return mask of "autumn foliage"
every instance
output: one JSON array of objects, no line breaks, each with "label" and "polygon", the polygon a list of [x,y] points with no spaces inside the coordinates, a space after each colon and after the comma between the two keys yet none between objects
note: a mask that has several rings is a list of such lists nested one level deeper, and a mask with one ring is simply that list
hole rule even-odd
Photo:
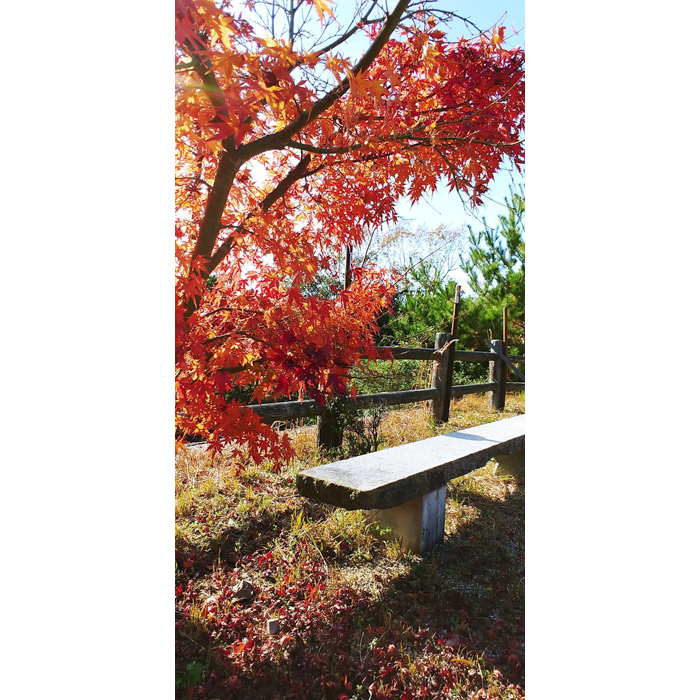
[{"label": "autumn foliage", "polygon": [[[442,179],[478,204],[505,157],[518,167],[523,163],[524,52],[503,47],[504,29],[451,43],[440,27],[445,16],[438,10],[424,11],[420,3],[400,0],[387,15],[373,2],[364,2],[350,24],[344,24],[332,14],[332,4],[318,0],[290,3],[288,11],[277,8],[275,31],[263,32],[253,8],[266,3],[215,3],[210,0],[176,0],[176,405],[178,434],[205,436],[215,450],[228,443],[257,460],[286,458],[288,444],[242,403],[230,398],[235,388],[254,387],[253,400],[312,398],[324,403],[326,397],[350,392],[348,371],[363,353],[371,355],[376,319],[389,305],[392,293],[390,276],[369,266],[353,269],[353,284],[327,298],[304,292],[304,285],[320,273],[335,271],[343,247],[358,244],[375,228],[396,220],[395,205],[404,194],[416,201]],[[363,38],[360,59],[348,56]]]}]

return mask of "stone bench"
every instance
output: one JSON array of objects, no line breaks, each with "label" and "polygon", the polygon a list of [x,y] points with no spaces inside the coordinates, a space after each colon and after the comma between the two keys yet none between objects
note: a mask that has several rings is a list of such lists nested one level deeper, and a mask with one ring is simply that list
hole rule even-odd
[{"label": "stone bench", "polygon": [[378,511],[372,516],[382,529],[391,529],[391,536],[401,541],[404,550],[423,553],[444,540],[446,486],[449,481],[484,466],[489,460],[494,459],[502,470],[518,476],[524,476],[525,416],[523,415],[327,464],[300,472],[297,477],[297,487],[302,496],[350,510]]}]

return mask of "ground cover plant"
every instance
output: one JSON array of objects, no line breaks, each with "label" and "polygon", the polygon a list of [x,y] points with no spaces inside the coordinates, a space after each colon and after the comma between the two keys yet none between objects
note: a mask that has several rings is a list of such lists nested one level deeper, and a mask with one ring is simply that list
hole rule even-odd
[{"label": "ground cover plant", "polygon": [[[235,465],[228,454],[214,455],[194,446],[178,453],[176,468],[176,685],[178,698],[300,698],[358,699],[460,698],[518,700],[524,697],[524,484],[494,473],[491,465],[451,482],[447,488],[446,541],[425,558],[401,552],[395,543],[379,540],[361,512],[349,512],[299,497],[293,485],[297,471],[330,459],[316,451],[313,429],[302,428],[292,437],[298,457],[283,470],[250,461]],[[524,412],[524,397],[509,395],[503,414],[488,413],[486,397],[468,396],[454,402],[448,424],[434,426],[424,405],[388,413],[382,416],[380,449]],[[267,634],[268,620],[280,620],[278,633]]]}]

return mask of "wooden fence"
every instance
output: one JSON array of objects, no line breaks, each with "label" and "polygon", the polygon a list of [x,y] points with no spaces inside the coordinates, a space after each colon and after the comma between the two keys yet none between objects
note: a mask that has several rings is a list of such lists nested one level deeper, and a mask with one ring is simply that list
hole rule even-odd
[{"label": "wooden fence", "polygon": [[[520,375],[514,364],[524,364],[525,356],[507,355],[502,339],[490,342],[491,351],[456,351],[454,338],[448,333],[436,333],[435,348],[419,348],[377,347],[378,351],[390,349],[394,360],[420,360],[433,362],[430,388],[368,394],[358,394],[353,400],[350,396],[342,398],[342,403],[353,409],[362,409],[428,401],[432,402],[432,414],[437,423],[448,421],[451,399],[474,393],[489,393],[489,408],[496,411],[504,409],[506,391],[524,391],[525,382],[507,382],[508,366]],[[320,447],[339,447],[342,436],[331,411],[312,400],[251,404],[250,407],[266,422],[271,422],[319,416],[317,442]],[[489,363],[489,381],[485,383],[456,385],[452,384],[454,361]]]}]

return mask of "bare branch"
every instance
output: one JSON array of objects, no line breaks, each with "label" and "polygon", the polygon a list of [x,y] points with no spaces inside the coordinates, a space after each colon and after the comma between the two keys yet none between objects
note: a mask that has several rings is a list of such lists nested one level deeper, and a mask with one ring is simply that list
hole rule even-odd
[{"label": "bare branch", "polygon": [[364,25],[380,22],[385,18],[378,18],[371,20],[370,16],[374,8],[377,4],[377,0],[372,0],[370,7],[365,14],[354,26],[332,42],[320,49],[314,52],[315,56],[320,56],[345,42],[361,28],[360,23]]},{"label": "bare branch", "polygon": [[[239,151],[247,160],[266,151],[284,147],[292,137],[308,124],[316,119],[349,90],[350,83],[347,77],[335,88],[314,103],[312,107],[307,110],[302,111],[300,115],[285,127],[275,133],[267,135],[253,142],[248,143],[240,147]],[[389,39],[392,33],[398,24],[410,0],[399,0],[395,8],[388,17],[382,29],[365,53],[354,66],[351,71],[354,77],[368,69]]]}]

